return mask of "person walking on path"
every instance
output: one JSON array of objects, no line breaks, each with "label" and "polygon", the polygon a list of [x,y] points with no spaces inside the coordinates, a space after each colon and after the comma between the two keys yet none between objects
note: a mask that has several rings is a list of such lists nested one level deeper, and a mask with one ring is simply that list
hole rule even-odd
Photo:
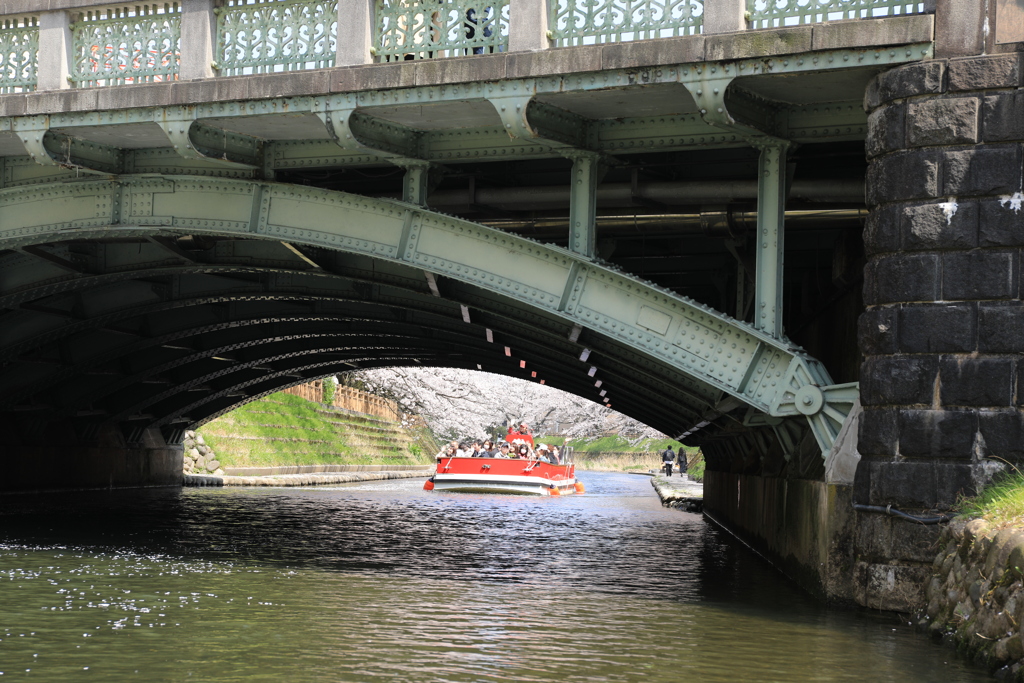
[{"label": "person walking on path", "polygon": [[676,458],[676,455],[672,448],[670,443],[666,450],[662,454],[663,467],[666,473],[666,476],[671,477],[672,473],[673,462]]},{"label": "person walking on path", "polygon": [[688,478],[687,472],[688,466],[686,451],[681,446],[681,448],[677,456],[677,463],[679,474],[684,480]]}]

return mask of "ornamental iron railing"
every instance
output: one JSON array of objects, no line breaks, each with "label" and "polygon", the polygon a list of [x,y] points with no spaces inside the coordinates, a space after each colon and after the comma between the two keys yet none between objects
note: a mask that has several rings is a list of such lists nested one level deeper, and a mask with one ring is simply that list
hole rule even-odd
[{"label": "ornamental iron railing", "polygon": [[38,38],[39,34],[38,21],[34,16],[27,18],[11,18],[0,21],[0,94],[23,92],[34,90],[37,83],[37,72]]},{"label": "ornamental iron railing", "polygon": [[216,66],[222,75],[236,75],[324,68],[333,66],[336,54],[338,9],[336,0],[229,0],[225,6],[216,9],[218,37]]},{"label": "ornamental iron railing", "polygon": [[86,11],[73,25],[74,70],[71,76],[72,83],[79,87],[93,87],[137,83],[148,83],[177,80],[180,55],[180,9],[177,2],[172,3],[134,5]]},{"label": "ornamental iron railing", "polygon": [[748,0],[748,11],[751,28],[757,29],[817,23],[850,19],[860,19],[900,15],[921,14],[930,11],[926,6],[931,3],[903,0]]},{"label": "ornamental iron railing", "polygon": [[387,62],[503,52],[507,50],[509,29],[509,0],[462,0],[376,0],[376,43],[374,51],[379,61]]},{"label": "ornamental iron railing", "polygon": [[559,46],[594,44],[691,35],[702,32],[704,0],[553,0],[551,10],[549,37]]}]

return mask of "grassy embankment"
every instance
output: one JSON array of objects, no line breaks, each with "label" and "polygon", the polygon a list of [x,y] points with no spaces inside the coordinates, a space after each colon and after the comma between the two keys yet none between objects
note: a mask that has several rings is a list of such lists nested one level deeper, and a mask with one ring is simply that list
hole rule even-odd
[{"label": "grassy embankment", "polygon": [[427,430],[407,429],[396,423],[311,402],[294,395],[278,393],[245,405],[208,423],[198,430],[224,467],[261,467],[291,465],[352,464],[430,465],[437,448]]},{"label": "grassy embankment", "polygon": [[[581,469],[594,470],[615,471],[658,470],[661,466],[661,453],[669,443],[677,453],[681,448],[686,451],[689,465],[688,470],[691,480],[702,481],[704,471],[704,459],[699,449],[695,447],[687,447],[676,441],[661,439],[646,439],[634,444],[617,434],[594,439],[582,440],[570,440],[569,445],[573,447],[577,464]],[[557,445],[563,448],[566,440],[562,437],[551,437],[543,436],[535,441]]]},{"label": "grassy embankment", "polygon": [[961,500],[954,508],[961,515],[974,518],[983,518],[996,528],[1009,526],[1024,527],[1024,473],[1017,470],[1000,478],[975,497]]}]

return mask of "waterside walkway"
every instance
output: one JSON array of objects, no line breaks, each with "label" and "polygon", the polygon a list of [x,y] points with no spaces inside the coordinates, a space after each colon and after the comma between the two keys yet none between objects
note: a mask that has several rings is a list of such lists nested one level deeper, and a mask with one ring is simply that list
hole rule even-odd
[{"label": "waterside walkway", "polygon": [[314,472],[287,474],[277,474],[265,476],[199,475],[183,475],[183,486],[211,486],[215,487],[226,486],[260,486],[279,487],[312,486],[380,480],[426,477],[432,473],[432,467],[414,469],[344,472]]},{"label": "waterside walkway", "polygon": [[664,506],[683,509],[692,512],[701,512],[703,505],[703,484],[691,481],[687,478],[677,475],[670,478],[658,475],[652,478],[652,484],[661,499]]}]

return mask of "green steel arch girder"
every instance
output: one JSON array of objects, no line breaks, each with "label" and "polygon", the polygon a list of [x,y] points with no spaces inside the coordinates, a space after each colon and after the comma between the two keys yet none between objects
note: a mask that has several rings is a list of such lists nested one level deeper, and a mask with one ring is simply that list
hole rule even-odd
[{"label": "green steel arch girder", "polygon": [[[325,358],[335,360],[338,372],[366,366],[366,354],[381,354],[380,344],[400,338],[403,345],[388,355],[388,362],[473,368],[526,379],[534,371],[551,386],[597,400],[598,392],[577,357],[582,347],[566,338],[563,321],[521,310],[512,318],[496,302],[466,296],[469,288],[454,293],[457,301],[473,301],[473,324],[466,324],[456,302],[430,294],[421,271],[402,266],[388,275],[378,262],[370,280],[338,273],[337,264],[324,263],[332,272],[282,269],[277,266],[230,263],[234,250],[219,247],[261,242],[255,240],[218,241],[215,262],[190,259],[191,266],[168,266],[163,249],[156,258],[143,254],[144,237],[93,243],[91,266],[67,278],[54,280],[50,271],[33,268],[28,283],[8,271],[7,286],[18,280],[22,285],[0,294],[0,307],[14,309],[4,316],[0,338],[0,408],[37,411],[44,408],[52,415],[88,415],[87,422],[112,421],[123,425],[127,434],[143,431],[138,426],[163,426],[173,435],[182,423],[196,425],[207,421],[210,401],[189,399],[185,415],[176,394],[202,392],[238,397],[232,390],[251,381],[253,373],[274,372],[289,358],[301,354],[312,368]],[[620,347],[611,345],[601,353],[603,380],[615,388],[617,408],[671,433],[687,419],[700,417],[674,383],[673,373],[652,374]],[[163,293],[159,301],[123,301],[115,287],[144,284],[155,285]],[[55,259],[62,243],[27,248],[30,253]],[[277,241],[263,241],[270,248],[269,264],[292,251]],[[198,297],[192,278],[207,278],[214,274],[223,281],[213,289],[207,281]],[[57,315],[48,325],[34,319],[19,325],[17,316]],[[338,338],[354,356],[342,358],[329,346]],[[206,359],[224,353],[240,357],[226,359],[233,368]],[[103,335],[114,329],[121,341],[99,340],[84,335]],[[516,348],[515,359],[501,353],[506,342]],[[305,343],[282,352],[277,341]],[[173,395],[153,398],[169,384]],[[297,383],[283,372],[281,386]],[[529,371],[520,367],[519,358],[529,359]],[[128,268],[125,251],[134,256],[139,252]],[[116,270],[102,273],[104,263]],[[324,249],[314,255],[323,262]],[[101,250],[113,247],[120,255]],[[19,302],[30,304],[19,312]]]},{"label": "green steel arch girder", "polygon": [[[598,394],[579,359],[580,346],[566,338],[566,325],[556,318],[503,307],[498,301],[470,295],[471,287],[454,293],[456,300],[471,303],[474,325],[466,325],[456,303],[430,294],[421,271],[400,266],[406,274],[385,274],[379,263],[372,281],[338,273],[334,264],[328,266],[332,272],[210,262],[168,267],[165,261],[146,259],[128,268],[125,261],[106,252],[92,254],[98,262],[117,263],[115,272],[82,274],[56,281],[47,273],[33,271],[33,284],[0,294],[0,307],[15,308],[2,321],[6,333],[0,336],[0,406],[22,404],[41,394],[54,409],[67,411],[75,405],[110,408],[111,394],[139,393],[138,388],[95,380],[75,389],[72,375],[133,375],[134,383],[153,384],[152,367],[159,367],[159,349],[165,344],[197,337],[203,349],[220,342],[221,331],[271,321],[279,323],[269,334],[273,338],[296,333],[290,326],[323,323],[329,332],[339,334],[338,322],[360,321],[360,329],[377,324],[386,338],[406,329],[406,338],[425,337],[438,340],[450,358],[453,343],[490,371],[502,372],[502,365],[515,364],[513,374],[526,375],[517,364],[522,357],[552,385],[583,396]],[[593,345],[602,360],[602,379],[615,387],[622,411],[639,415],[665,431],[672,431],[688,418],[698,417],[671,373],[655,373],[643,367],[622,347]],[[159,282],[160,300],[124,301],[113,287]],[[130,343],[96,343],[77,335],[113,330]],[[28,376],[15,372],[12,383],[10,360],[21,358],[37,369]],[[41,313],[60,316],[45,325],[34,320],[20,325],[16,317]],[[216,275],[221,281],[213,290],[207,281],[197,296],[195,284],[186,279]],[[134,254],[146,239],[116,241]],[[44,350],[58,344],[62,349],[58,363]],[[515,359],[506,358],[501,351],[506,343],[515,348]],[[263,331],[244,334],[242,341],[268,332]],[[18,302],[30,302],[30,308],[18,312]],[[70,295],[78,314],[67,311]],[[102,302],[92,300],[95,291],[103,291]],[[263,244],[285,250],[281,243],[274,241]],[[146,335],[131,331],[145,326]],[[96,247],[110,246],[111,242],[97,242]],[[232,254],[217,247],[218,255]],[[231,314],[216,311],[230,307]],[[485,340],[484,327],[492,331]],[[186,379],[175,376],[176,385]]]},{"label": "green steel arch girder", "polygon": [[834,385],[822,364],[786,339],[776,339],[714,310],[569,251],[397,201],[362,197],[332,191],[255,181],[177,176],[122,176],[115,180],[91,180],[0,190],[0,249],[69,239],[112,238],[122,234],[213,234],[261,238],[348,252],[399,263],[459,281],[517,302],[523,308],[541,310],[633,349],[640,355],[692,378],[693,388],[714,403],[726,394],[772,417],[806,417],[824,454],[828,452],[855,396],[855,385]]}]

